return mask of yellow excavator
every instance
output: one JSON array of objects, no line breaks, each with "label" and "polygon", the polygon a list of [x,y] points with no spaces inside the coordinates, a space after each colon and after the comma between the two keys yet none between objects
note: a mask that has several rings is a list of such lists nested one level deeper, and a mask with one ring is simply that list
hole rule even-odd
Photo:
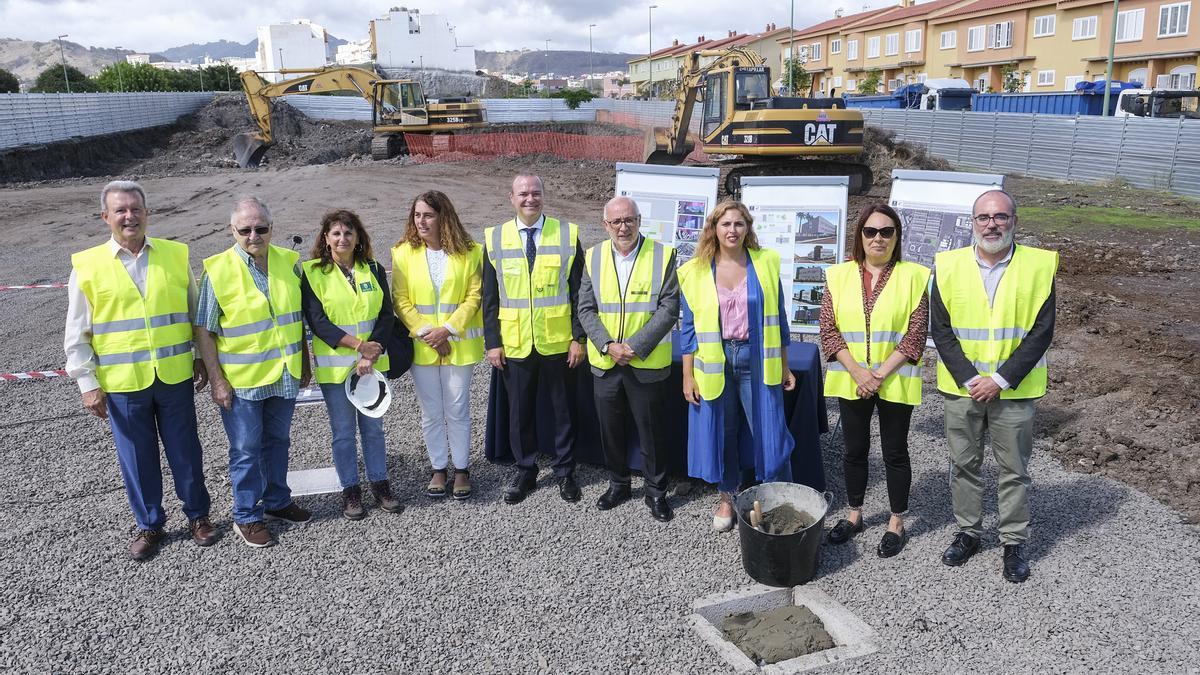
[{"label": "yellow excavator", "polygon": [[[676,103],[669,128],[657,127],[646,134],[646,163],[679,165],[698,145],[705,154],[718,156],[718,164],[727,169],[724,189],[733,196],[739,193],[742,176],[771,175],[848,175],[852,195],[870,191],[874,176],[866,164],[824,159],[862,154],[864,121],[860,110],[847,110],[842,99],[776,96],[772,89],[769,69],[758,52],[743,47],[724,50],[703,50],[690,53],[680,69]],[[702,104],[700,136],[688,132],[695,104]]]},{"label": "yellow excavator", "polygon": [[371,148],[372,158],[376,160],[388,159],[407,152],[404,133],[445,133],[487,126],[484,106],[477,100],[465,97],[445,98],[432,102],[426,101],[420,81],[402,79],[396,80],[382,79],[374,72],[359,68],[331,66],[315,70],[285,69],[281,73],[303,75],[275,83],[269,83],[255,71],[246,71],[240,74],[251,113],[260,130],[256,133],[243,133],[234,138],[234,153],[239,165],[244,168],[258,165],[272,141],[271,119],[271,101],[280,96],[341,91],[354,92],[372,104],[374,137]]}]

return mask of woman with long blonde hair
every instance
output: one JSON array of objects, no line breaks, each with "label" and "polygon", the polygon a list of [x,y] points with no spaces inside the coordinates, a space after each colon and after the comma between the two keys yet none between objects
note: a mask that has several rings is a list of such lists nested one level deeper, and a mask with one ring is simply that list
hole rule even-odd
[{"label": "woman with long blonde hair", "polygon": [[791,480],[790,459],[794,444],[783,415],[783,391],[795,388],[795,379],[787,365],[788,321],[780,284],[780,259],[777,252],[759,247],[750,212],[742,202],[730,200],[720,202],[707,217],[693,258],[679,268],[682,302],[683,395],[689,404],[688,475],[719,485],[720,495],[712,526],[719,531],[731,530],[734,522],[733,495],[742,482]]}]

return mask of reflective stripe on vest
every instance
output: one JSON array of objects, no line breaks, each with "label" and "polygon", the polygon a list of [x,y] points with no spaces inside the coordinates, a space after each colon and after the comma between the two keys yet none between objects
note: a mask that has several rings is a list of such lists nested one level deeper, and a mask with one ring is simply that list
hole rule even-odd
[{"label": "reflective stripe on vest", "polygon": [[[952,329],[965,355],[981,376],[990,377],[1005,363],[1031,329],[1040,310],[1049,297],[1058,265],[1058,252],[1017,245],[998,285],[993,302],[989,303],[974,249],[970,246],[937,254],[935,261],[935,283],[949,315]],[[1048,369],[1044,353],[1034,367],[1015,387],[1001,391],[1001,399],[1023,399],[1044,396],[1047,387]],[[968,391],[957,382],[939,358],[937,377],[939,391],[953,395],[968,396]]]},{"label": "reflective stripe on vest", "polygon": [[300,281],[294,271],[299,256],[296,252],[271,245],[268,249],[268,280],[269,300],[256,286],[247,265],[235,247],[205,259],[204,266],[221,311],[217,336],[218,361],[226,378],[234,389],[245,389],[269,385],[279,381],[285,366],[293,377],[299,378],[302,371],[302,341],[304,337],[301,309]]},{"label": "reflective stripe on vest", "polygon": [[501,338],[507,357],[523,358],[536,348],[538,353],[546,355],[565,353],[572,338],[568,278],[578,244],[578,226],[570,222],[563,228],[559,220],[546,216],[532,270],[525,257],[523,240],[514,220],[485,230],[489,259],[496,270]]},{"label": "reflective stripe on vest", "polygon": [[[887,281],[871,309],[869,355],[863,302],[862,270],[858,263],[852,261],[827,267],[826,274],[836,325],[854,361],[866,368],[881,366],[894,351],[906,332],[911,315],[917,308],[927,290],[930,270],[919,264],[902,261],[895,262]],[[906,362],[883,382],[878,392],[879,399],[916,406],[921,402],[921,366]],[[857,384],[850,373],[837,361],[831,361],[828,366],[824,386],[824,395],[853,400],[858,399]]]},{"label": "reflective stripe on vest", "polygon": [[[480,286],[482,273],[482,247],[474,242],[466,253],[447,256],[440,293],[433,284],[424,246],[415,247],[405,242],[392,249],[393,274],[400,280],[393,287],[398,290],[403,284],[409,298],[425,325],[439,327],[452,323],[462,323],[464,318],[453,316],[464,302],[472,284]],[[473,315],[465,318],[465,327],[449,337],[450,351],[448,357],[442,357],[415,334],[422,326],[408,326],[409,331],[413,338],[414,351],[413,364],[418,365],[448,364],[453,365],[473,365],[482,359],[484,350],[483,339],[483,324],[481,307],[477,305]]]},{"label": "reflective stripe on vest", "polygon": [[102,390],[112,393],[140,391],[152,385],[156,379],[168,384],[176,384],[190,379],[193,373],[192,328],[188,311],[188,289],[191,276],[187,245],[172,241],[147,238],[147,268],[144,297],[138,290],[123,263],[113,252],[108,242],[71,256],[78,286],[88,300],[92,322],[91,344],[97,359],[96,375]]},{"label": "reflective stripe on vest", "polygon": [[[369,339],[386,298],[368,264],[359,262],[353,268],[353,285],[335,263],[322,268],[319,258],[303,262],[302,269],[311,290],[321,304],[329,320],[345,333],[363,341]],[[343,382],[361,357],[355,349],[328,344],[314,335],[312,345],[315,366],[314,377],[319,384],[338,384]],[[389,358],[386,352],[376,361],[375,368],[386,373],[390,366]]]},{"label": "reflective stripe on vest", "polygon": [[[596,302],[598,317],[614,341],[625,342],[649,322],[657,308],[665,276],[665,266],[673,249],[651,239],[643,239],[623,295],[621,291],[611,239],[589,249],[585,255],[585,263]],[[670,366],[672,346],[670,331],[644,360],[636,356],[630,363],[632,367],[646,369],[660,369]],[[603,355],[590,339],[587,344],[589,364],[605,371],[616,364],[610,355]]]},{"label": "reflective stripe on vest", "polygon": [[[702,398],[714,401],[724,391],[724,373],[725,361],[715,280],[710,262],[693,258],[679,268],[678,276],[683,294],[692,312],[698,350],[693,355],[693,374]],[[765,385],[779,385],[782,381],[782,349],[778,308],[780,259],[776,251],[765,249],[749,249],[748,253],[761,287],[763,300],[763,319],[761,352],[763,356],[763,380]]]}]

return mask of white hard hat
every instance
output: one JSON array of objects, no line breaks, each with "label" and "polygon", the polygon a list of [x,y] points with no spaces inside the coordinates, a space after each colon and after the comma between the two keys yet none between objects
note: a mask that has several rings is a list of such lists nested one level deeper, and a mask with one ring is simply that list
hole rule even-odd
[{"label": "white hard hat", "polygon": [[379,370],[375,369],[365,376],[359,376],[353,368],[345,381],[345,390],[347,399],[364,415],[374,418],[382,417],[390,406],[392,395],[391,389],[387,379]]}]

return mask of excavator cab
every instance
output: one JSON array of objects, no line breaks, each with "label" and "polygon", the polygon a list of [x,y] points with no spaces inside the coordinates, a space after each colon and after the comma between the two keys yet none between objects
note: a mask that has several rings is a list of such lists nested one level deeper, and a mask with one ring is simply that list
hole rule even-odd
[{"label": "excavator cab", "polygon": [[425,97],[420,83],[412,80],[388,81],[375,81],[374,125],[378,126],[389,125],[425,125],[429,123]]},{"label": "excavator cab", "polygon": [[752,110],[760,107],[771,97],[769,80],[770,76],[769,69],[765,66],[737,68],[732,73],[735,85],[735,110]]}]

